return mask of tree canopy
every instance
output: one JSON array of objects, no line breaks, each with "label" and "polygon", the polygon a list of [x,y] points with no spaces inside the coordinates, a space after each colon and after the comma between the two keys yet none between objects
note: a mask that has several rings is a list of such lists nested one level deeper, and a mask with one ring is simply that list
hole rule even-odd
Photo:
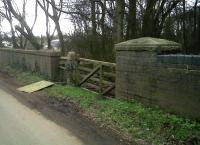
[{"label": "tree canopy", "polygon": [[[150,37],[163,38],[175,41],[181,43],[184,49],[182,53],[191,53],[198,54],[200,51],[200,9],[200,0],[122,0],[35,0],[35,15],[33,23],[31,26],[27,23],[25,7],[26,7],[27,0],[23,0],[23,8],[21,11],[16,5],[16,0],[1,0],[0,15],[1,19],[5,19],[9,22],[11,30],[11,35],[13,46],[16,48],[26,48],[27,41],[36,49],[41,49],[41,43],[32,31],[38,16],[38,6],[43,10],[46,17],[46,42],[50,50],[51,48],[50,43],[55,33],[50,34],[50,20],[54,22],[60,44],[62,54],[64,55],[66,51],[73,50],[78,51],[81,55],[98,59],[110,60],[114,59],[114,54],[113,52],[114,44],[131,39],[142,37]],[[60,27],[60,22],[59,20],[61,15],[69,17],[74,27],[74,31],[69,35],[65,36]],[[14,26],[13,19],[17,20],[20,24]],[[68,41],[64,41],[66,37]]]}]

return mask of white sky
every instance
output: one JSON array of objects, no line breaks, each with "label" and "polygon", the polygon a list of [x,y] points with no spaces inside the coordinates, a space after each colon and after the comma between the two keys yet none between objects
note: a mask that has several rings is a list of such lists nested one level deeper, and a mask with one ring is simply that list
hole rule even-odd
[{"label": "white sky", "polygon": [[[38,6],[38,14],[36,23],[34,27],[33,32],[35,35],[39,36],[44,35],[42,36],[46,35],[46,28],[45,23],[46,23],[45,19],[45,15],[43,10]],[[35,0],[29,0],[27,1],[26,10],[26,21],[28,22],[29,26],[32,26],[34,20],[35,14]],[[63,33],[71,33],[73,30],[73,26],[69,19],[66,19],[70,17],[65,14],[62,14],[60,20],[61,29]],[[2,23],[2,31],[6,32],[10,32],[10,26],[9,24],[5,19]],[[19,9],[19,10],[23,10],[22,9],[23,0],[15,0],[16,3]],[[51,22],[51,32],[53,32],[54,28],[54,24],[55,23]],[[14,21],[15,26],[17,24],[19,23],[16,21]]]}]

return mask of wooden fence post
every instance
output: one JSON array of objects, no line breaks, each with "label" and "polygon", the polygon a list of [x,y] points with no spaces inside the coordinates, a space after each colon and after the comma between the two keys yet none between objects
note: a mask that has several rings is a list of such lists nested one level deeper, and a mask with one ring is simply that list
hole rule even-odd
[{"label": "wooden fence post", "polygon": [[99,78],[100,82],[99,80],[100,93],[102,93],[103,89],[103,67],[104,66],[100,65],[99,74]]},{"label": "wooden fence post", "polygon": [[68,85],[77,85],[78,81],[78,56],[75,52],[71,51],[73,52],[69,52],[67,56],[67,60],[66,64],[65,68],[66,66],[66,80]]}]

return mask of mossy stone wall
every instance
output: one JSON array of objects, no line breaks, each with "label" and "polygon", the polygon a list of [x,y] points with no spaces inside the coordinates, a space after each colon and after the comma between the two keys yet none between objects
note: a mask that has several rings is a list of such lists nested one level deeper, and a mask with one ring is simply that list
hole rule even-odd
[{"label": "mossy stone wall", "polygon": [[28,50],[16,49],[4,48],[0,48],[0,65],[12,65],[26,69],[30,71],[38,73],[43,75],[52,80],[54,80],[57,78],[59,66],[59,61],[60,53],[49,50]]},{"label": "mossy stone wall", "polygon": [[181,49],[181,45],[177,43],[161,39],[151,38],[142,38],[128,41],[116,45],[116,62],[117,66],[116,71],[116,94],[117,98],[128,99],[135,99],[140,101],[148,105],[157,105],[164,109],[168,111],[188,117],[196,118],[200,118],[200,62],[200,56],[194,56],[190,57],[182,55],[160,55],[160,54],[176,50],[177,51]]}]

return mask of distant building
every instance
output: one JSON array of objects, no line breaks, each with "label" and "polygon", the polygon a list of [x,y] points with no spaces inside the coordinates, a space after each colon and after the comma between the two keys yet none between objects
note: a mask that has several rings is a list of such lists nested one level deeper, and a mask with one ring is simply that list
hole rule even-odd
[{"label": "distant building", "polygon": [[12,48],[13,46],[11,42],[6,41],[2,41],[3,46],[8,48]]},{"label": "distant building", "polygon": [[[60,44],[60,43],[59,39],[53,39],[55,40],[51,40],[50,44],[53,50],[59,50]],[[48,44],[44,45],[43,49],[48,49],[48,45],[46,45]]]},{"label": "distant building", "polygon": [[58,50],[60,46],[60,42],[59,39],[56,39],[51,41],[51,46],[54,50]]},{"label": "distant building", "polygon": [[[55,40],[51,40],[50,44],[52,49],[55,50],[60,50],[60,40],[58,39],[53,39]],[[64,41],[65,43],[70,41],[70,39],[69,38],[65,38]],[[48,49],[48,45],[46,45],[48,44],[44,45],[43,49]]]}]

